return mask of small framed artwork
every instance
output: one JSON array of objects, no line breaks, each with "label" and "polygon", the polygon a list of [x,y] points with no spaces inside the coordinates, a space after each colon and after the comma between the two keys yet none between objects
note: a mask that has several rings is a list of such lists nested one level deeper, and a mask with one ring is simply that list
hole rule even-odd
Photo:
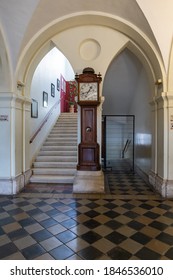
[{"label": "small framed artwork", "polygon": [[55,97],[55,86],[52,82],[51,84],[51,96],[54,97]]},{"label": "small framed artwork", "polygon": [[43,107],[48,107],[48,93],[44,91],[43,92]]},{"label": "small framed artwork", "polygon": [[31,108],[31,118],[38,118],[38,102],[34,99],[32,99]]},{"label": "small framed artwork", "polygon": [[60,81],[61,80],[57,79],[57,89],[59,92],[60,88]]}]

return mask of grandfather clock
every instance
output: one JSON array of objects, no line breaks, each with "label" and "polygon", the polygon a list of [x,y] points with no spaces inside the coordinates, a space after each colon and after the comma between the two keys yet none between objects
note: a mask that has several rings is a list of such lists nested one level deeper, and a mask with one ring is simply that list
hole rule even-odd
[{"label": "grandfather clock", "polygon": [[81,142],[78,147],[78,161],[77,170],[88,171],[97,171],[101,169],[100,162],[99,150],[99,145],[97,142],[97,107],[100,103],[99,86],[100,82],[102,81],[101,74],[95,74],[94,69],[88,67],[84,69],[82,74],[76,74],[75,78],[78,84],[78,104],[81,108]]}]

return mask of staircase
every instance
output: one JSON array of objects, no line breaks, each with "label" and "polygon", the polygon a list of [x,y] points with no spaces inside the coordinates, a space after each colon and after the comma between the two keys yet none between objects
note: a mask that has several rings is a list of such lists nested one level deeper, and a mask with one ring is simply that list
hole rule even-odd
[{"label": "staircase", "polygon": [[61,113],[61,114],[52,130],[44,143],[33,164],[33,174],[30,179],[30,183],[59,183],[72,184],[74,180],[74,176],[76,172],[77,156],[77,113]]}]

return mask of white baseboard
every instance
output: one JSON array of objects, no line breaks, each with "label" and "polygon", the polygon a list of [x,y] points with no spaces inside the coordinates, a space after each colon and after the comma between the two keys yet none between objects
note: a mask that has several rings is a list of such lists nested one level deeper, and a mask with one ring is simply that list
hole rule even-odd
[{"label": "white baseboard", "polygon": [[29,181],[29,179],[31,175],[32,171],[30,169],[25,172],[26,173],[20,174],[15,177],[4,179],[0,179],[0,195],[14,195],[20,192]]}]

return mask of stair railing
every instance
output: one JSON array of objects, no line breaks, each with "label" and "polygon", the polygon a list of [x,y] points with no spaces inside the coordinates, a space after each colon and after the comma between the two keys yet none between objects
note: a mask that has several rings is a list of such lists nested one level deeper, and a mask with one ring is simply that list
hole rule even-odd
[{"label": "stair railing", "polygon": [[38,134],[41,130],[52,114],[55,109],[56,109],[60,102],[60,98],[52,107],[47,114],[41,123],[39,127],[34,133],[30,140],[30,144],[32,143]]},{"label": "stair railing", "polygon": [[125,156],[125,154],[127,151],[131,142],[130,138],[129,140],[128,138],[127,140],[124,147],[122,151],[122,158],[126,157]]}]

